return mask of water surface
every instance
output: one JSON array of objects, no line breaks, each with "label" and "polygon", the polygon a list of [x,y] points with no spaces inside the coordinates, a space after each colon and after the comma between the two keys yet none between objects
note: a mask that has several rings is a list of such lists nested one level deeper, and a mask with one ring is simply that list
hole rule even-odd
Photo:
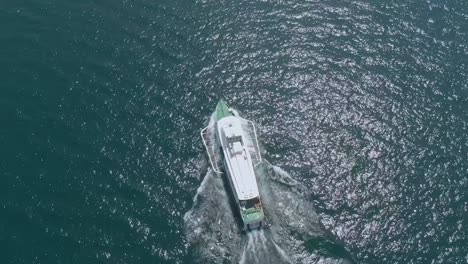
[{"label": "water surface", "polygon": [[[129,0],[121,1],[19,0],[0,2],[0,107],[0,174],[0,255],[3,263],[191,263],[201,257],[192,252],[183,216],[195,206],[193,200],[207,171],[199,130],[206,126],[217,100],[222,97],[256,123],[266,158],[272,165],[282,169],[307,192],[304,199],[329,239],[313,239],[303,245],[310,254],[292,260],[312,263],[325,257],[340,259],[339,252],[347,252],[360,263],[467,263],[468,158],[467,126],[468,110],[468,7],[465,1],[396,1],[392,2],[334,1],[167,1]],[[323,253],[331,248],[335,255]]]}]

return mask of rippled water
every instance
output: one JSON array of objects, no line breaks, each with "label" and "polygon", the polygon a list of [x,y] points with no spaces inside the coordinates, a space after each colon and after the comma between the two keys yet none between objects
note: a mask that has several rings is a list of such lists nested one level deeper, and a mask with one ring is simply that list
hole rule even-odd
[{"label": "rippled water", "polygon": [[[302,219],[305,223],[316,223],[318,237],[297,241],[305,242],[290,258],[292,263],[312,263],[330,258],[322,255],[330,247],[361,263],[466,263],[468,259],[466,226],[468,222],[468,139],[468,6],[466,1],[395,1],[391,2],[329,1],[150,1],[146,0],[98,1],[19,0],[0,2],[0,100],[2,125],[0,129],[0,259],[6,263],[190,263],[200,258],[209,262],[221,261],[218,255],[207,259],[195,251],[184,216],[198,205],[193,199],[204,179],[206,186],[216,186],[216,179],[209,176],[198,131],[205,126],[218,98],[224,97],[246,117],[256,122],[266,159],[286,172],[307,195],[299,199],[318,220]],[[230,249],[249,249],[249,243],[270,241],[269,232],[240,238],[225,246]],[[266,249],[283,261],[281,251],[291,252],[290,244],[278,239]],[[246,254],[229,258],[235,261],[255,260],[255,254]],[[229,222],[230,210],[222,210]],[[267,186],[277,186],[274,177]]]}]

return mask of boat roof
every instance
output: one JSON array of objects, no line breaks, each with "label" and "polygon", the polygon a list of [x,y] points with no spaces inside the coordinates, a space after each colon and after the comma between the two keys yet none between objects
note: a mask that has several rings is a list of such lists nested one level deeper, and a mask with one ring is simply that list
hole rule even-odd
[{"label": "boat roof", "polygon": [[243,200],[251,199],[259,196],[259,193],[254,169],[251,157],[246,145],[246,141],[241,122],[237,116],[227,116],[218,121],[218,135],[220,135],[226,166],[226,170],[228,170],[238,199]]}]

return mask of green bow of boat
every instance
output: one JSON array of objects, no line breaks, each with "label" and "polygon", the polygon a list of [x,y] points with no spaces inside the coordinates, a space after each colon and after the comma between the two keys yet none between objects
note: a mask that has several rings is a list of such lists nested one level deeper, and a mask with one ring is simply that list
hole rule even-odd
[{"label": "green bow of boat", "polygon": [[230,108],[224,100],[219,100],[219,101],[216,108],[216,115],[217,121],[221,120],[222,118],[230,116],[234,116],[234,115]]}]

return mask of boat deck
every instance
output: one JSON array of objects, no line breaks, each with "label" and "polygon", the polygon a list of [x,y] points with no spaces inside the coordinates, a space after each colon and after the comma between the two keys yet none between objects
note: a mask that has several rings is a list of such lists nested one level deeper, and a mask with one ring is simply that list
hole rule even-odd
[{"label": "boat deck", "polygon": [[221,136],[221,142],[224,153],[226,169],[228,172],[237,195],[238,199],[245,200],[260,196],[259,193],[251,156],[246,145],[245,135],[243,134],[242,125],[237,117],[227,117],[218,122],[219,135]]}]

